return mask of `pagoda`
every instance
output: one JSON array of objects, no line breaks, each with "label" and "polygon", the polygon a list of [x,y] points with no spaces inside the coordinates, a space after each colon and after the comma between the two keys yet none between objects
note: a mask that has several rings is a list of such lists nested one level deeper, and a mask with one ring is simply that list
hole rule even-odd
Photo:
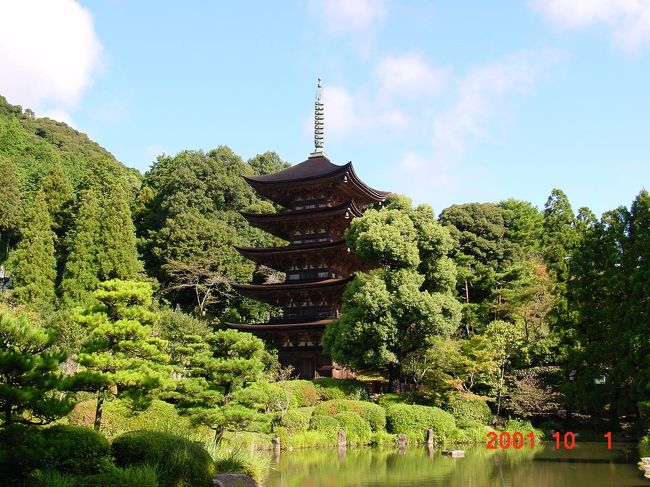
[{"label": "pagoda", "polygon": [[318,377],[342,377],[346,374],[322,351],[322,337],[326,326],[339,316],[343,291],[356,272],[369,269],[366,263],[351,252],[344,239],[344,233],[353,218],[361,216],[364,209],[370,205],[384,201],[388,193],[370,188],[357,176],[351,162],[343,165],[333,164],[323,151],[323,105],[321,97],[321,81],[319,77],[315,108],[315,150],[308,159],[287,169],[272,174],[260,176],[242,176],[258,194],[282,206],[283,210],[273,214],[241,213],[250,224],[288,242],[286,246],[259,248],[237,247],[240,253],[252,261],[284,273],[285,282],[261,284],[232,284],[241,295],[281,308],[282,316],[260,324],[228,324],[232,328],[253,333],[276,347],[282,366],[292,366],[299,377],[308,379]]}]

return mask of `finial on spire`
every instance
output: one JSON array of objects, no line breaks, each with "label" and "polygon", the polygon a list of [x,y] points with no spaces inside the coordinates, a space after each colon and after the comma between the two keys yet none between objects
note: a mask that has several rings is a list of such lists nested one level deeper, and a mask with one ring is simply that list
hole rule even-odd
[{"label": "finial on spire", "polygon": [[315,105],[315,126],[314,135],[315,151],[309,156],[320,156],[324,155],[324,105],[322,101],[322,78],[318,77],[318,81]]}]

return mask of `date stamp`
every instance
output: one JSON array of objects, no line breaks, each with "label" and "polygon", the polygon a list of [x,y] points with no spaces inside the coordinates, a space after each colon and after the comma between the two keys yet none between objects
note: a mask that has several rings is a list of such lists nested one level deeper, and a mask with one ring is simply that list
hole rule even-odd
[{"label": "date stamp", "polygon": [[[535,448],[535,434],[531,432],[526,434],[519,432],[512,433],[506,431],[498,433],[490,431],[487,435],[487,449],[520,449],[527,447],[532,449]],[[559,449],[570,450],[574,448],[576,444],[576,437],[574,433],[570,431],[562,433],[558,431],[551,436],[555,441],[555,449]],[[607,449],[612,449],[612,433],[607,431],[603,436],[607,441]]]}]

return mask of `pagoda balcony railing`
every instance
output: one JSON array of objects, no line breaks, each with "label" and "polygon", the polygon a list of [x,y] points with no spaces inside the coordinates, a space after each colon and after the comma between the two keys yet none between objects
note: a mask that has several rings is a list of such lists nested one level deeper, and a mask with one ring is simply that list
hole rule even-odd
[{"label": "pagoda balcony railing", "polygon": [[340,313],[335,309],[331,307],[305,307],[307,308],[284,309],[284,314],[280,317],[272,318],[269,322],[278,324],[285,323],[308,322],[330,319],[335,319],[340,317]]}]

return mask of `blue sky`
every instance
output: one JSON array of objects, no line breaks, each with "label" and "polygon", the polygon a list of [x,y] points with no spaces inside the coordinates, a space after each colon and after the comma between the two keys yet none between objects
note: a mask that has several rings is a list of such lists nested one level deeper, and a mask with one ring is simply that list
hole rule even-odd
[{"label": "blue sky", "polygon": [[554,186],[566,191],[574,207],[589,206],[596,214],[629,203],[650,179],[650,0],[431,1],[359,0],[244,2],[117,0],[0,0],[0,91],[11,103],[32,107],[37,114],[66,121],[111,151],[121,161],[144,172],[158,154],[228,145],[245,159],[269,149],[293,164],[305,159],[313,147],[313,106],[317,76],[323,77],[325,110],[325,150],[334,163],[353,161],[357,172],[370,186],[411,196],[416,201],[429,203],[438,211],[454,203],[500,200],[511,197],[527,200],[541,208]]}]

